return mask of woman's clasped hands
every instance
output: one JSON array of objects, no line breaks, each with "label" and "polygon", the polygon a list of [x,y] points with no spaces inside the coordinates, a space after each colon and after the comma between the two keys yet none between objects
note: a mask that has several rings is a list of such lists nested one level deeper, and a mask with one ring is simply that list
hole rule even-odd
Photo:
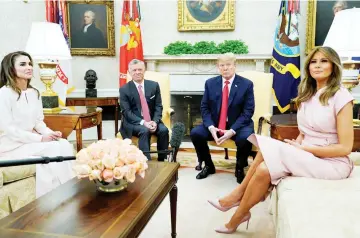
[{"label": "woman's clasped hands", "polygon": [[45,142],[56,141],[60,139],[62,137],[62,133],[59,131],[55,131],[55,132],[48,134],[42,136],[42,140],[40,141]]}]

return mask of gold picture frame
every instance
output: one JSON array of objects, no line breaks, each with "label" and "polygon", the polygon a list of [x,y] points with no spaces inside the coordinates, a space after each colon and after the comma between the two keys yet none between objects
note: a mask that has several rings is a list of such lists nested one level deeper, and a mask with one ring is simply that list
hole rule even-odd
[{"label": "gold picture frame", "polygon": [[88,0],[68,0],[66,4],[67,8],[66,18],[67,16],[67,28],[69,36],[69,41],[71,53],[73,55],[96,56],[115,56],[115,38],[114,15],[114,2],[110,0],[99,1],[99,0],[94,1]]},{"label": "gold picture frame", "polygon": [[[305,51],[307,55],[314,47],[318,46],[323,45],[324,41],[329,30],[334,17],[334,7],[337,1],[328,1],[308,0],[307,16],[307,20],[306,41],[306,47]],[[346,5],[344,9],[347,8],[360,7],[360,0],[358,1],[346,1]]]},{"label": "gold picture frame", "polygon": [[178,0],[178,31],[204,31],[227,30],[235,30],[235,0],[210,1],[206,3],[199,0],[195,1],[191,0]]}]

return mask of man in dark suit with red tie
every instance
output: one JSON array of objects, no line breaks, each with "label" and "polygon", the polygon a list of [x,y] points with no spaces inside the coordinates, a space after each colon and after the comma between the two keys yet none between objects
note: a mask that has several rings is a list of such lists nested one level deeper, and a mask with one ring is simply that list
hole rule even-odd
[{"label": "man in dark suit with red tie", "polygon": [[[132,81],[130,81],[119,89],[120,93],[120,104],[122,115],[120,130],[120,132],[123,138],[130,138],[136,135],[139,139],[138,144],[141,151],[150,151],[150,142],[151,134],[157,134],[157,148],[159,151],[168,149],[169,139],[169,132],[167,127],[161,121],[163,108],[159,84],[156,82],[149,80],[144,80],[145,66],[144,62],[136,59],[135,59],[130,62],[128,67],[129,73],[132,77]],[[158,161],[164,161],[166,153],[158,154]],[[146,154],[147,157],[150,161],[150,155]]]},{"label": "man in dark suit with red tie", "polygon": [[200,165],[204,161],[205,165],[201,172],[197,175],[196,179],[204,179],[209,175],[215,173],[215,167],[212,161],[207,141],[214,140],[218,145],[222,144],[225,140],[230,139],[234,140],[237,146],[236,160],[237,158],[235,174],[237,178],[237,182],[240,184],[244,177],[244,168],[248,165],[247,159],[251,151],[252,145],[247,139],[254,131],[254,125],[252,119],[255,107],[253,88],[253,83],[247,79],[235,74],[236,68],[236,57],[231,53],[222,54],[218,59],[217,66],[221,75],[207,80],[205,84],[205,89],[201,104],[201,111],[203,124],[196,127],[192,130],[190,136],[195,148]]}]

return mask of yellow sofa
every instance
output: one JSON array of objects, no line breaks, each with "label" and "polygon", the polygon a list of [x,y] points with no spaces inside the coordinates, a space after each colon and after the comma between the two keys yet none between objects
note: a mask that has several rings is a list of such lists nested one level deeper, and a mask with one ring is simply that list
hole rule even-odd
[{"label": "yellow sofa", "polygon": [[[270,128],[269,124],[264,121],[268,120],[269,121],[272,115],[272,107],[271,102],[272,92],[273,74],[254,71],[245,71],[239,72],[237,74],[250,80],[253,82],[254,86],[255,110],[252,118],[254,122],[255,133],[263,135],[269,135]],[[213,140],[208,143],[213,146],[225,148],[225,159],[228,159],[228,148],[233,149],[237,149],[235,142],[232,140],[228,140],[221,144],[222,145],[217,145]],[[257,147],[253,146],[252,151],[257,151]]]},{"label": "yellow sofa", "polygon": [[34,200],[35,200],[36,196],[35,176],[36,166],[34,165],[23,165],[25,166],[4,167],[0,169],[0,219],[6,216],[24,206]]},{"label": "yellow sofa", "polygon": [[[174,113],[174,111],[170,106],[170,81],[169,74],[167,73],[150,71],[146,71],[144,78],[150,80],[155,81],[159,83],[162,101],[163,109],[162,120],[165,126],[168,128],[169,132],[169,136],[171,139],[171,117]],[[151,135],[150,145],[157,142],[157,138],[156,135]],[[138,138],[134,136],[131,139],[134,145],[138,145]],[[121,133],[117,133],[117,138],[123,139],[122,138]],[[131,81],[132,80],[130,75],[128,75],[127,80],[127,81]]]}]

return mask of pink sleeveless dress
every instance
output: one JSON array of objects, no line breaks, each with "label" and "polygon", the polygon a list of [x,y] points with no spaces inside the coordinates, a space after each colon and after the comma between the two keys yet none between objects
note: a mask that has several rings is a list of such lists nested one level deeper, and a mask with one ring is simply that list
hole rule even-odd
[{"label": "pink sleeveless dress", "polygon": [[[282,178],[289,176],[309,177],[313,178],[335,180],[347,178],[352,171],[353,165],[347,156],[343,157],[319,158],[310,153],[295,147],[287,143],[267,137],[253,134],[247,139],[260,149],[270,173],[272,184],[277,185]],[[304,138],[302,144],[310,146],[325,146],[338,143],[338,138],[336,124],[336,116],[341,109],[349,102],[353,101],[353,98],[346,88],[341,87],[332,98],[329,99],[327,107],[320,104],[319,97],[325,88],[319,90],[311,99],[306,102],[302,103],[297,115],[297,119],[299,131],[304,134]]]}]

